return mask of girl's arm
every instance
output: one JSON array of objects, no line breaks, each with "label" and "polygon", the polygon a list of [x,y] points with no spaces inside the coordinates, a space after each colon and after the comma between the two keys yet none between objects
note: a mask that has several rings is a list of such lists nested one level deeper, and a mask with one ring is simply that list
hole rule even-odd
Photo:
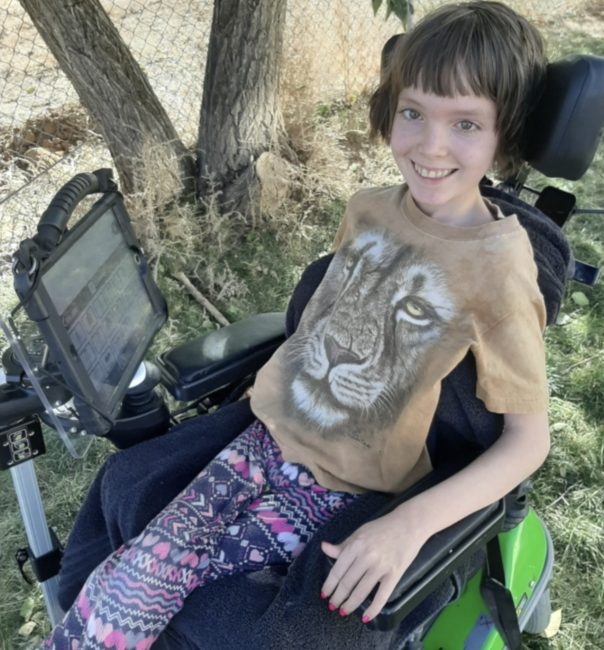
[{"label": "girl's arm", "polygon": [[322,597],[329,598],[330,609],[340,608],[341,616],[349,614],[362,604],[376,585],[380,583],[376,596],[362,619],[366,623],[380,612],[401,577],[428,538],[472,513],[495,502],[504,496],[541,466],[548,454],[550,443],[547,412],[533,415],[504,415],[504,432],[500,438],[472,464],[454,476],[397,507],[394,511],[361,527],[341,544],[333,545],[323,542],[322,549],[327,555],[337,560],[323,585]]}]

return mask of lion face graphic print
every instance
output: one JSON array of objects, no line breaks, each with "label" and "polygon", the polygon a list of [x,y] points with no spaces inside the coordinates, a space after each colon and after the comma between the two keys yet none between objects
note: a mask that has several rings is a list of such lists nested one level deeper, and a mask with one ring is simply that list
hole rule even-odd
[{"label": "lion face graphic print", "polygon": [[325,439],[352,438],[370,448],[372,436],[394,424],[410,396],[427,352],[441,340],[453,316],[453,307],[444,274],[435,263],[423,259],[420,251],[409,245],[403,245],[388,231],[368,230],[338,250],[320,286],[306,308],[297,331],[288,341],[284,370],[287,410],[292,416],[300,418]]}]

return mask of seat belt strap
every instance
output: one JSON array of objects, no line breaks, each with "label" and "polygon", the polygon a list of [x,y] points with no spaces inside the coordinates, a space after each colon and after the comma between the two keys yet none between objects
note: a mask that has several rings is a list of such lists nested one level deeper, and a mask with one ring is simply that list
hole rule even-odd
[{"label": "seat belt strap", "polygon": [[499,540],[496,536],[487,542],[487,562],[480,587],[481,595],[499,633],[504,641],[508,650],[521,650],[521,634],[512,595],[505,585],[505,574]]}]

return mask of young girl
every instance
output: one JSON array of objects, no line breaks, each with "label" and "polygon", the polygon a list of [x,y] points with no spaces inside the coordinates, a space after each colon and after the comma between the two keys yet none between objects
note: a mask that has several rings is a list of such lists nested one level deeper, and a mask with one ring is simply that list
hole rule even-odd
[{"label": "young girl", "polygon": [[396,44],[381,84],[371,100],[371,128],[388,142],[406,184],[395,187],[365,190],[353,195],[336,238],[334,259],[303,315],[296,333],[281,347],[258,375],[250,406],[259,419],[222,452],[137,537],[111,555],[91,575],[69,612],[44,644],[48,649],[114,648],[143,650],[150,647],[193,590],[222,576],[293,561],[317,529],[366,490],[398,493],[427,473],[431,466],[425,443],[443,378],[472,350],[478,369],[477,395],[489,411],[504,414],[505,429],[498,441],[470,466],[452,478],[405,503],[390,514],[363,526],[340,545],[323,544],[324,553],[336,560],[320,594],[342,617],[352,613],[377,585],[377,592],[363,619],[368,622],[379,613],[402,574],[431,535],[500,498],[540,466],[550,449],[547,416],[548,396],[542,335],[546,315],[528,238],[515,216],[506,218],[479,193],[479,182],[493,165],[505,177],[520,165],[525,120],[544,77],[546,60],[541,36],[526,20],[496,1],[445,6],[428,16]]}]

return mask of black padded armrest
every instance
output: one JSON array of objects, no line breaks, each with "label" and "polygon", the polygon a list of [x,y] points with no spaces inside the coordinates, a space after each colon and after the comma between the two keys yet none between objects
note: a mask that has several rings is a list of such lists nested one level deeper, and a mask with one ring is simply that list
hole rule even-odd
[{"label": "black padded armrest", "polygon": [[159,356],[157,361],[162,373],[162,383],[176,399],[186,402],[202,397],[228,384],[240,381],[261,368],[285,339],[285,313],[259,314],[209,333],[175,348]]}]

